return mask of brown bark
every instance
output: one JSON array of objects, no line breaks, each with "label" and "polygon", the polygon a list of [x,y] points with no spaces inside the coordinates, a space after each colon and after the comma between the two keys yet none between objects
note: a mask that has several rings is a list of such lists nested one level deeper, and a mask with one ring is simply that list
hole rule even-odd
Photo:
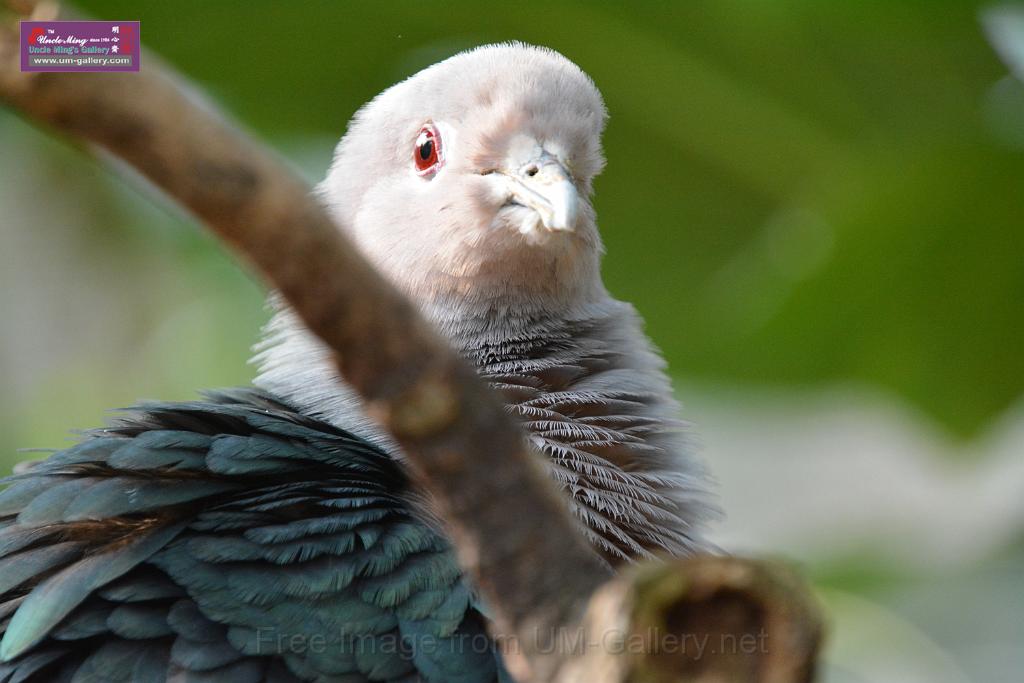
[{"label": "brown bark", "polygon": [[[572,653],[544,653],[535,634],[556,632],[577,625],[590,597],[611,576],[578,531],[561,496],[496,395],[456,356],[416,310],[359,255],[299,178],[282,162],[225,118],[151,54],[145,56],[141,73],[21,73],[15,22],[0,24],[0,100],[30,119],[78,141],[97,146],[129,164],[189,210],[280,291],[309,328],[334,350],[339,370],[401,444],[421,483],[438,501],[462,564],[494,610],[497,636],[519,639],[506,660],[513,674],[524,680],[565,680],[597,680],[577,677],[578,667],[564,668]],[[715,586],[714,573],[693,575],[699,565],[662,565],[654,571]],[[736,560],[717,560],[719,569],[753,566]],[[715,612],[713,604],[691,614],[696,623]],[[621,577],[598,594],[598,599],[626,585]],[[24,12],[32,3],[27,0],[9,0],[9,8]],[[34,9],[53,16],[54,4]],[[798,677],[756,680],[803,680]]]},{"label": "brown bark", "polygon": [[759,683],[793,683],[813,680],[822,631],[816,605],[799,576],[780,563],[708,556],[641,565],[604,585],[592,598],[582,624],[583,641],[589,645],[583,656],[568,659],[561,680],[581,683],[668,682],[718,683],[728,681]]}]

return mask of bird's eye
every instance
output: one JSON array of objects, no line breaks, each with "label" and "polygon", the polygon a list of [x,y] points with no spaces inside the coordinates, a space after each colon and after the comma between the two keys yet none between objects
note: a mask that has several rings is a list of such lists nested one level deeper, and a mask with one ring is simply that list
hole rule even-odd
[{"label": "bird's eye", "polygon": [[415,167],[418,174],[422,176],[431,176],[439,171],[444,162],[440,133],[433,124],[429,123],[422,127],[416,139],[413,157]]}]

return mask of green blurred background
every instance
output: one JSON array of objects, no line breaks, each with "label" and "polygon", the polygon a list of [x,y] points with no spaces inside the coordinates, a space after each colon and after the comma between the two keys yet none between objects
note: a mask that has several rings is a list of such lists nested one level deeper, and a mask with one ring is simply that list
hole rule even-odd
[{"label": "green blurred background", "polygon": [[[609,166],[596,185],[596,207],[608,250],[604,270],[611,291],[636,304],[670,364],[729,513],[717,536],[731,551],[781,554],[805,565],[830,613],[832,631],[825,681],[1019,681],[1024,659],[1024,86],[1010,71],[1024,75],[1024,5],[1002,9],[983,25],[987,4],[949,1],[825,3],[811,0],[610,4],[555,2],[312,2],[87,0],[77,6],[97,18],[142,20],[142,43],[174,64],[314,181],[323,175],[336,140],[359,105],[402,77],[469,46],[512,39],[547,45],[569,56],[594,78],[612,113],[605,140]],[[98,425],[106,411],[141,398],[190,398],[198,388],[247,383],[249,350],[265,317],[262,289],[187,218],[142,185],[0,110],[0,451],[5,469],[23,456],[16,448],[61,446],[71,429]],[[1007,62],[1001,61],[983,27],[988,26]]]}]

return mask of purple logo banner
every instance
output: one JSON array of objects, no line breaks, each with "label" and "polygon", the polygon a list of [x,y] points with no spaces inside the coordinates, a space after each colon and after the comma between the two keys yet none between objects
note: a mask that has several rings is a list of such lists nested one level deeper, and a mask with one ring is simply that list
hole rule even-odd
[{"label": "purple logo banner", "polygon": [[21,70],[27,72],[95,72],[99,71],[128,72],[140,71],[140,22],[133,21],[21,21],[20,25],[21,49]]}]

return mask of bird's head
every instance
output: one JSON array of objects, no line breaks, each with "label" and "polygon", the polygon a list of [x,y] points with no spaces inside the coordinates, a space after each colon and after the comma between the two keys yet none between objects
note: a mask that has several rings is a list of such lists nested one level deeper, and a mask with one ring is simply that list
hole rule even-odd
[{"label": "bird's head", "polygon": [[598,273],[601,247],[590,199],[592,181],[604,165],[600,142],[606,114],[602,98],[587,74],[555,51],[519,44],[485,46],[464,52],[428,68],[383,92],[358,113],[336,150],[333,166],[320,189],[326,203],[363,252],[398,286],[420,302],[447,305],[501,302],[515,306],[515,300],[549,308],[585,300],[603,290]]}]

